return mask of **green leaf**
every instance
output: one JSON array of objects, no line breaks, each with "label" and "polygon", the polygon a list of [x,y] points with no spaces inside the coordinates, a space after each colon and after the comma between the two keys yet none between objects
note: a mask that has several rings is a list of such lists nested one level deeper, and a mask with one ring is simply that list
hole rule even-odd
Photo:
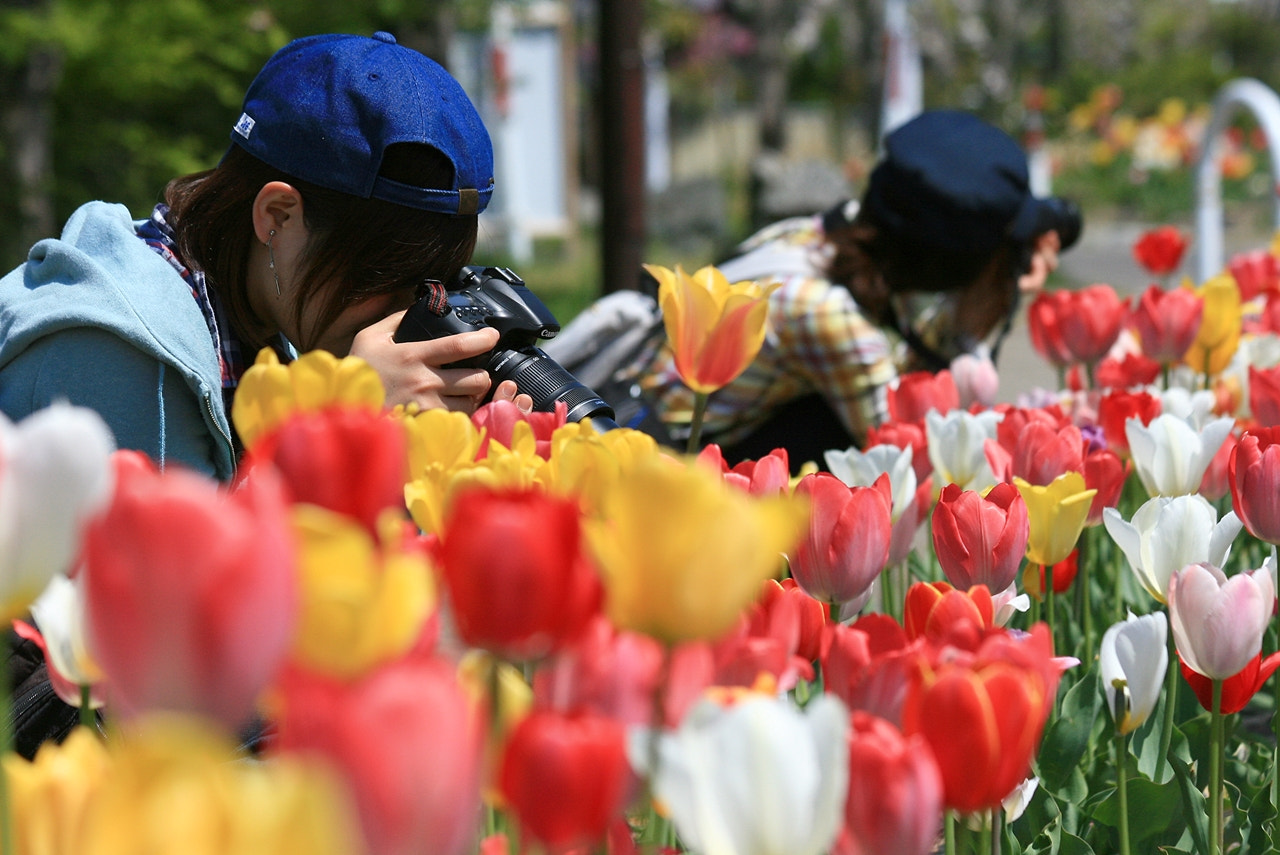
[{"label": "green leaf", "polygon": [[[1141,779],[1127,781],[1129,833],[1135,851],[1141,851],[1139,844],[1157,839],[1173,844],[1181,834],[1184,820],[1181,814],[1183,804],[1177,789]],[[1112,828],[1119,828],[1120,817],[1118,792],[1114,791],[1094,810],[1093,819],[1097,822]]]},{"label": "green leaf", "polygon": [[1061,844],[1059,850],[1059,855],[1094,855],[1094,850],[1082,839],[1074,835],[1064,832],[1061,837]]},{"label": "green leaf", "polygon": [[1205,797],[1196,785],[1189,766],[1179,758],[1171,756],[1170,761],[1174,769],[1174,779],[1177,784],[1183,807],[1183,814],[1195,844],[1196,852],[1209,852],[1209,828]]},{"label": "green leaf", "polygon": [[1058,713],[1046,732],[1038,756],[1038,767],[1044,785],[1055,791],[1068,781],[1073,771],[1077,769],[1089,745],[1095,721],[1103,705],[1103,696],[1096,670],[1092,667],[1063,697]]}]

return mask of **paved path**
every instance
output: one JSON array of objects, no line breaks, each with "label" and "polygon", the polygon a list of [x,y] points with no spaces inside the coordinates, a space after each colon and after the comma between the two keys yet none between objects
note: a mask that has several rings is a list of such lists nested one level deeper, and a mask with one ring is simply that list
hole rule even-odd
[{"label": "paved path", "polygon": [[[1055,282],[1057,286],[1081,287],[1098,282],[1112,285],[1122,297],[1139,293],[1155,280],[1142,270],[1132,256],[1132,244],[1152,225],[1129,222],[1091,222],[1086,217],[1086,224],[1079,243],[1063,255]],[[1019,396],[1037,387],[1056,388],[1056,373],[1033,349],[1028,339],[1024,310],[1018,318],[1001,351],[999,362],[1001,380],[999,397],[1001,401],[1016,402]],[[1227,258],[1233,253],[1267,246],[1271,235],[1257,228],[1228,224],[1223,236]],[[1178,275],[1194,275],[1193,243]]]}]

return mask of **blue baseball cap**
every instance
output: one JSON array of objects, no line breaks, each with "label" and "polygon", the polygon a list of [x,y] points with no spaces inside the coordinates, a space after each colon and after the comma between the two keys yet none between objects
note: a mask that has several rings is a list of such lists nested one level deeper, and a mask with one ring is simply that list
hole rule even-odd
[{"label": "blue baseball cap", "polygon": [[[458,82],[437,63],[418,52],[397,44],[391,33],[377,32],[372,37],[352,35],[319,35],[295,40],[273,54],[247,90],[242,114],[231,132],[232,142],[264,162],[292,176],[326,188],[365,198],[374,198],[429,211],[458,215],[474,215],[485,209],[493,190],[493,157],[491,139],[474,106]],[[391,180],[378,175],[386,147],[398,143],[425,144],[439,151],[453,164],[454,181],[451,189],[422,188]]]},{"label": "blue baseball cap", "polygon": [[1005,242],[1025,242],[1035,236],[1045,201],[1030,193],[1027,156],[1008,134],[971,114],[953,109],[922,112],[886,136],[883,156],[872,171],[861,205],[875,222],[902,239],[929,248],[958,253],[989,252]]}]

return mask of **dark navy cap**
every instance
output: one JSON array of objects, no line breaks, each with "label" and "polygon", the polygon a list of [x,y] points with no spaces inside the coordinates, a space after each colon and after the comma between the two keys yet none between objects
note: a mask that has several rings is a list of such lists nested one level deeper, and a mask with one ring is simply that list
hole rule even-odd
[{"label": "dark navy cap", "polygon": [[[491,139],[475,108],[457,81],[437,63],[414,50],[398,45],[391,33],[379,32],[372,36],[322,35],[293,40],[271,57],[248,88],[241,116],[230,135],[233,142],[267,164],[301,180],[364,198],[375,198],[425,210],[449,214],[476,215],[488,205],[493,189],[493,157]],[[384,151],[395,142],[425,144],[440,151],[455,167],[452,189],[421,188],[379,177]]]},{"label": "dark navy cap", "polygon": [[1030,192],[1026,154],[1008,134],[968,113],[949,109],[923,112],[886,136],[883,156],[872,172],[861,205],[875,222],[901,239],[943,251],[966,253],[989,252],[1005,241],[1024,242],[1034,237],[1043,202]]}]

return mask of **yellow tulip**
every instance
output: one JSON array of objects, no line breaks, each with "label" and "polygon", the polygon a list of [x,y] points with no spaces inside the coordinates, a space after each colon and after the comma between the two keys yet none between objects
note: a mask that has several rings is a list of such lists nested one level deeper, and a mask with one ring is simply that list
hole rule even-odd
[{"label": "yellow tulip", "polygon": [[137,731],[112,737],[112,769],[109,781],[95,793],[87,814],[79,855],[121,855],[146,852],[156,855],[216,855],[232,851],[240,855],[330,855],[360,851],[358,826],[339,782],[325,767],[286,756],[260,763],[232,762],[239,756],[232,741],[191,720],[147,719]]},{"label": "yellow tulip", "polygon": [[246,447],[251,447],[264,434],[270,431],[295,412],[312,412],[331,405],[362,407],[380,411],[385,404],[385,391],[375,370],[362,359],[350,356],[340,359],[325,351],[310,351],[287,365],[281,365],[274,351],[265,347],[260,351],[254,364],[242,376],[232,407],[232,420]]},{"label": "yellow tulip", "polygon": [[110,760],[102,740],[91,730],[79,726],[61,743],[45,742],[30,763],[16,753],[5,754],[3,765],[9,784],[16,850],[21,855],[70,855],[79,852],[78,841],[82,838],[86,806],[110,775]]},{"label": "yellow tulip", "polygon": [[346,517],[309,504],[295,507],[295,527],[299,535],[302,600],[295,649],[295,657],[307,667],[339,677],[353,677],[408,650],[417,641],[436,602],[434,578],[425,556],[419,551],[402,547],[403,528],[396,514],[390,513],[383,517],[381,544],[375,544],[364,527]]},{"label": "yellow tulip", "polygon": [[88,729],[76,729],[61,745],[45,743],[30,764],[14,753],[4,757],[4,771],[10,783],[17,855],[124,855],[143,852],[161,855],[215,855],[229,851],[242,855],[344,855],[362,850],[353,811],[336,778],[325,768],[286,757],[259,763],[232,762],[240,756],[230,739],[193,720],[159,715],[131,723],[130,731],[114,734],[106,744]]},{"label": "yellow tulip", "polygon": [[476,426],[470,417],[465,413],[436,408],[402,416],[407,438],[408,472],[416,478],[433,466],[448,469],[473,465],[484,438],[484,431]]},{"label": "yellow tulip", "polygon": [[721,637],[756,598],[764,581],[776,575],[783,565],[781,554],[795,547],[807,525],[808,507],[803,500],[790,496],[754,497],[729,485],[718,472],[694,462],[658,456],[640,463],[604,498],[600,518],[587,521],[587,530],[606,588],[606,611],[617,627],[644,633],[666,644]]},{"label": "yellow tulip", "polygon": [[659,301],[667,334],[674,352],[677,369],[684,383],[696,393],[709,394],[733,381],[756,358],[765,337],[768,309],[767,295],[778,287],[777,283],[766,286],[752,281],[731,284],[717,268],[706,266],[689,276],[678,264],[674,271],[657,265],[644,265],[659,283]]},{"label": "yellow tulip", "polygon": [[1184,358],[1184,362],[1196,371],[1210,375],[1217,375],[1229,365],[1239,346],[1242,328],[1242,306],[1239,289],[1232,275],[1224,272],[1207,280],[1196,292],[1202,299],[1204,305],[1201,324],[1197,336]]},{"label": "yellow tulip", "polygon": [[1047,566],[1055,564],[1066,559],[1074,549],[1085,524],[1093,498],[1097,491],[1093,489],[1086,489],[1083,475],[1077,472],[1068,472],[1054,479],[1048,486],[1034,486],[1015,476],[1014,481],[1027,506],[1029,521],[1029,533],[1027,545],[1027,558],[1032,563]]}]

